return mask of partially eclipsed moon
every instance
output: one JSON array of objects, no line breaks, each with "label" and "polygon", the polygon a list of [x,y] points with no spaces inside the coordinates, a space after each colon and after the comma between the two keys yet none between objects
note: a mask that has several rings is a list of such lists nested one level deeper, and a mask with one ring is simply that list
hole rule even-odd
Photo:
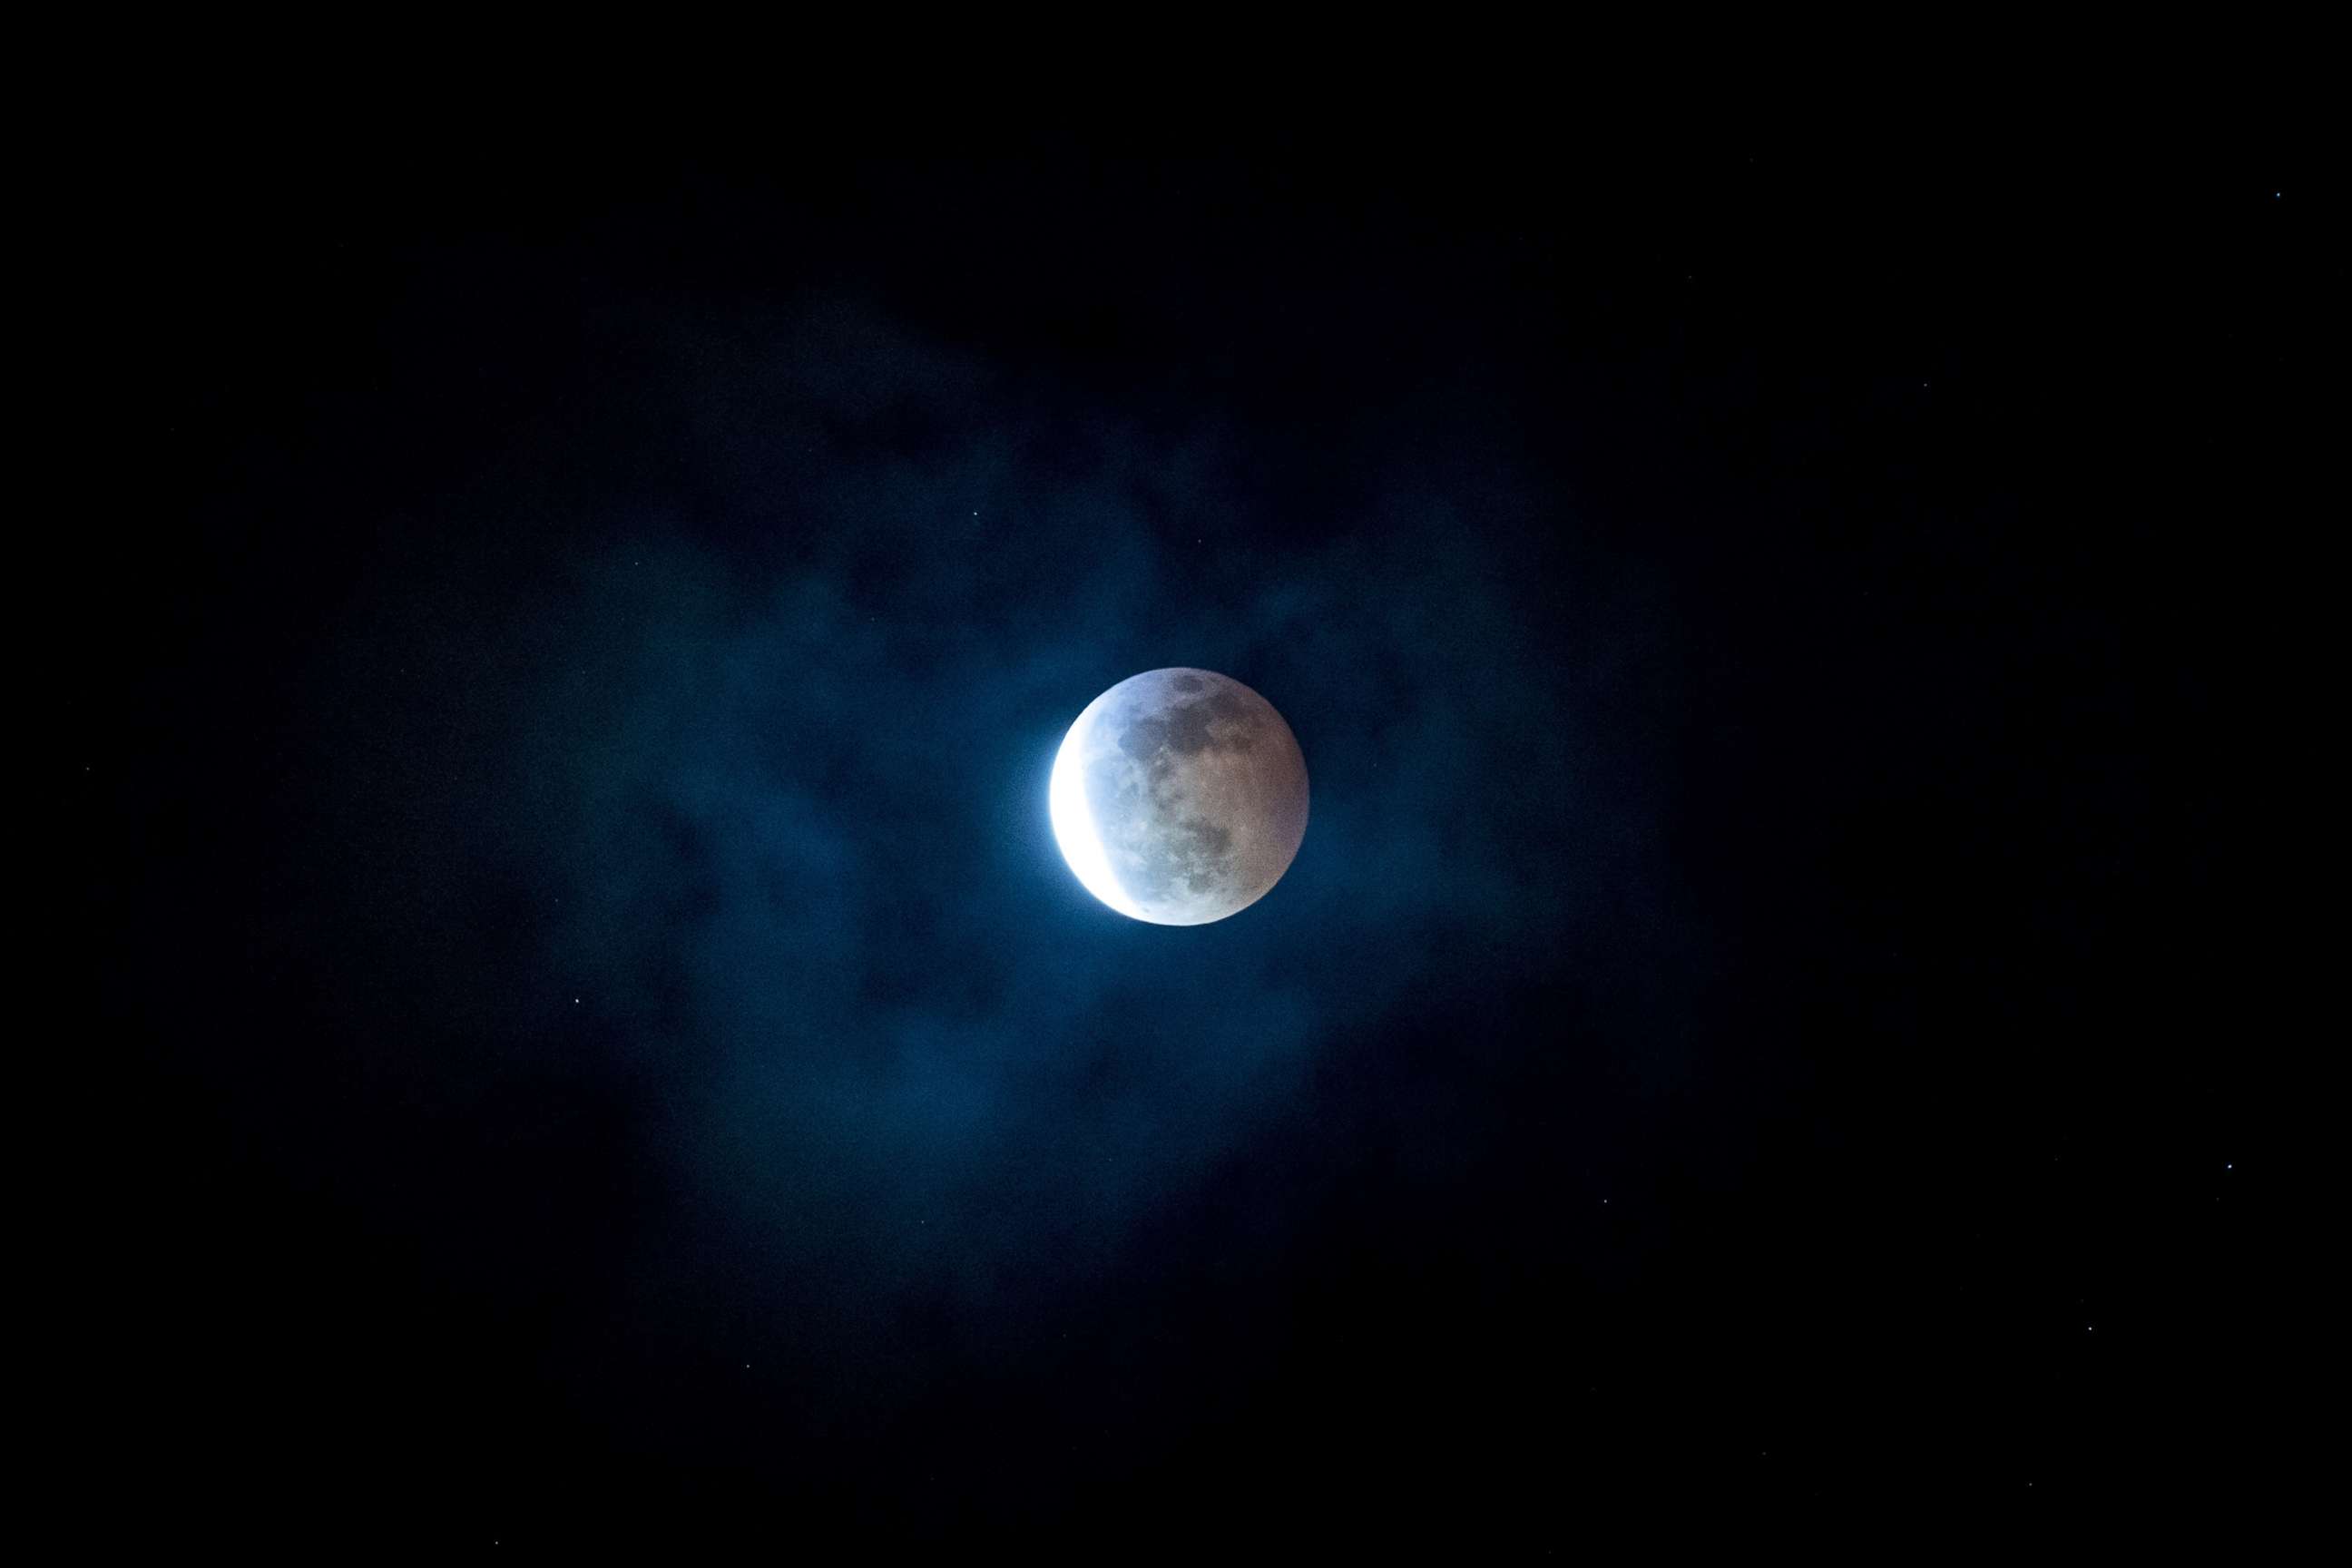
[{"label": "partially eclipsed moon", "polygon": [[1057,842],[1073,872],[1092,895],[1125,916],[1155,923],[1189,926],[1224,919],[1255,902],[1283,876],[1303,839],[1309,806],[1307,771],[1296,740],[1281,715],[1251,688],[1211,671],[1173,667],[1136,675],[1096,698],[1071,726],[1056,756],[1049,789],[1049,808]]}]

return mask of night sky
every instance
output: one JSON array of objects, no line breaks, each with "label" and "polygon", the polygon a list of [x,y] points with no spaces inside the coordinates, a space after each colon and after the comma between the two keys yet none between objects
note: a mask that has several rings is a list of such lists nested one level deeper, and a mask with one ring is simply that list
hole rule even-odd
[{"label": "night sky", "polygon": [[[2262,858],[2285,542],[2314,520],[2281,460],[2317,437],[2307,361],[2318,227],[2278,163],[2212,148],[1829,144],[1555,145],[1524,124],[1448,138],[1349,130],[1219,143],[1080,138],[892,149],[782,133],[689,156],[552,132],[438,148],[412,137],[160,136],[122,160],[105,194],[109,465],[85,482],[135,498],[62,516],[75,625],[57,791],[71,853],[74,1049],[98,1066],[69,1197],[78,1398],[56,1439],[103,1479],[109,1529],[167,1538],[533,1545],[917,1539],[1556,1547],[1661,1518],[2086,1519],[2154,1500],[2231,1510],[2260,1487],[2259,1412],[2285,1373],[2264,1295],[2281,1032]],[[1287,718],[1313,775],[1312,821],[1296,864],[1261,903],[1202,928],[1139,924],[1088,898],[1055,847],[1045,784],[1063,731],[1098,691],[1171,664],[1229,673]]]}]

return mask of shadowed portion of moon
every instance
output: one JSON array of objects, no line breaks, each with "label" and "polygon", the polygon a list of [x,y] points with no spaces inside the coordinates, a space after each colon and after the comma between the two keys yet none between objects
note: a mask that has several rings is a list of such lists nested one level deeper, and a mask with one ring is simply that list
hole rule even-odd
[{"label": "shadowed portion of moon", "polygon": [[1074,871],[1098,899],[1133,918],[1163,924],[1198,925],[1228,917],[1260,899],[1283,876],[1304,837],[1309,793],[1303,757],[1286,723],[1265,699],[1241,683],[1210,671],[1175,668],[1133,676],[1097,697],[1072,725],[1055,762],[1051,802],[1056,837]]}]

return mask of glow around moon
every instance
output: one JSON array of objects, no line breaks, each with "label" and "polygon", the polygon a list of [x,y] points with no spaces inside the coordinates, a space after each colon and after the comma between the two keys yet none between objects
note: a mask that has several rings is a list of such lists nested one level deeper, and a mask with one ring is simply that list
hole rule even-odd
[{"label": "glow around moon", "polygon": [[1049,809],[1058,846],[1076,878],[1100,901],[1129,918],[1160,924],[1191,925],[1223,920],[1258,900],[1285,873],[1304,837],[1308,808],[1307,775],[1296,739],[1273,705],[1245,685],[1211,671],[1175,667],[1136,675],[1098,696],[1074,721],[1056,756],[1049,789]]}]

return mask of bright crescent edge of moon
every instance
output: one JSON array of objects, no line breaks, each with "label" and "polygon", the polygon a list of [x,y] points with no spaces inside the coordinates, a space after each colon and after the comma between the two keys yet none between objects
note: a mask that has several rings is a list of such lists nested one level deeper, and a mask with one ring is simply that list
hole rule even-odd
[{"label": "bright crescent edge of moon", "polygon": [[1072,725],[1057,752],[1049,784],[1049,811],[1054,833],[1065,859],[1086,889],[1101,902],[1129,918],[1146,921],[1149,918],[1134,904],[1114,876],[1087,800],[1081,754],[1102,700],[1097,699]]}]

